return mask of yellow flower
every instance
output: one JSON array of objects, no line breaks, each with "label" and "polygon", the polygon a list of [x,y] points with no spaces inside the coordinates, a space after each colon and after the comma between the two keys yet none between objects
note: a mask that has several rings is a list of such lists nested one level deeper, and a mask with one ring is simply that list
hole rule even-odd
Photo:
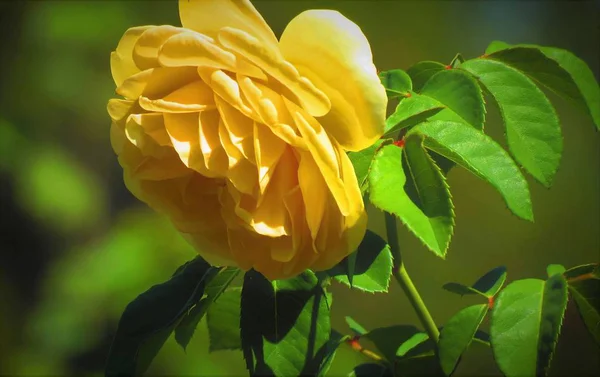
[{"label": "yellow flower", "polygon": [[368,42],[359,27],[336,11],[312,10],[301,13],[288,24],[279,41],[261,16],[248,0],[179,0],[179,11],[183,27],[163,26],[144,26],[128,29],[111,56],[111,71],[121,99],[110,99],[107,109],[112,119],[111,143],[124,171],[124,180],[131,193],[157,211],[168,215],[175,226],[208,262],[214,265],[233,265],[245,270],[254,268],[270,279],[289,278],[307,269],[324,270],[333,267],[358,246],[366,230],[366,214],[355,174],[346,152],[360,150],[373,144],[383,133],[387,98],[376,72]]}]

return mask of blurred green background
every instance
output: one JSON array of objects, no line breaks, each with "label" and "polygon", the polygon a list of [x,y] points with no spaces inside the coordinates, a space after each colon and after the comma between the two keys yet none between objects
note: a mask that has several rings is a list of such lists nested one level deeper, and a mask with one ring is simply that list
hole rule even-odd
[{"label": "blurred green background", "polygon": [[[0,375],[64,375],[101,374],[117,319],[127,303],[147,288],[168,278],[175,268],[195,254],[164,219],[146,209],[127,192],[109,142],[109,118],[104,107],[115,92],[109,69],[109,54],[127,27],[149,24],[179,24],[176,1],[6,1],[0,3],[0,235]],[[447,281],[470,283],[494,266],[507,265],[510,280],[528,277],[544,277],[547,263],[560,263],[568,266],[600,260],[600,139],[589,118],[553,95],[564,129],[564,157],[553,188],[548,191],[530,179],[536,222],[531,224],[514,217],[494,190],[463,170],[455,169],[448,175],[457,212],[457,225],[449,254],[445,262],[429,253],[411,234],[401,228],[402,247],[408,268],[437,322],[442,323],[472,299],[456,297],[440,288]],[[515,1],[371,1],[256,1],[256,6],[278,36],[294,15],[311,8],[336,9],[358,24],[369,38],[378,69],[404,68],[424,59],[449,63],[458,51],[468,58],[482,54],[488,43],[496,38],[510,43],[532,43],[569,49],[586,61],[598,77],[600,42],[599,2]],[[348,334],[343,316],[350,315],[368,328],[404,323],[419,324],[402,292],[392,283],[391,294],[362,294],[334,285],[333,326]],[[241,352],[223,352],[209,355],[206,331],[203,323],[185,353],[170,339],[151,367],[150,375],[245,375]],[[570,306],[563,325],[563,333],[551,370],[551,375],[600,375],[600,356],[575,311]],[[489,350],[475,344],[464,358],[457,375],[498,375]],[[364,358],[343,346],[332,368],[331,375],[344,375]],[[487,130],[504,144],[497,110],[489,108]],[[370,228],[383,235],[382,216],[370,208]]]}]

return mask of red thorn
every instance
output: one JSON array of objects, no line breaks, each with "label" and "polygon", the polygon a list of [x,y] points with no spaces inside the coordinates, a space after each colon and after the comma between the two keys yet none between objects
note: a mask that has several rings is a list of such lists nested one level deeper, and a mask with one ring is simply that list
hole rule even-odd
[{"label": "red thorn", "polygon": [[361,350],[362,348],[359,343],[360,336],[354,336],[354,337],[348,340],[347,339],[347,343],[354,349],[357,350]]},{"label": "red thorn", "polygon": [[493,309],[494,305],[494,298],[493,296],[488,298],[488,307],[489,309]]},{"label": "red thorn", "polygon": [[447,65],[446,64],[445,69],[448,70],[452,69],[452,66],[451,65]]},{"label": "red thorn", "polygon": [[400,139],[400,140],[395,141],[392,143],[398,147],[403,148],[405,145],[405,143],[404,139]]},{"label": "red thorn", "polygon": [[406,98],[412,97],[412,94],[409,92],[408,91],[405,95],[405,99]]}]

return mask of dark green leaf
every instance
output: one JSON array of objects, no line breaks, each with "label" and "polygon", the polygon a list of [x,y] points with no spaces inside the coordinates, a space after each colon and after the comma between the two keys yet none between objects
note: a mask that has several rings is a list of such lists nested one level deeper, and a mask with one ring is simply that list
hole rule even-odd
[{"label": "dark green leaf", "polygon": [[384,71],[379,73],[380,80],[385,88],[388,98],[392,98],[403,97],[412,89],[412,82],[410,77],[407,73],[400,69],[393,69],[395,70]]},{"label": "dark green leaf", "polygon": [[[368,229],[363,239],[357,250],[334,267],[326,272],[338,282],[366,292],[387,292],[392,271],[393,263],[389,245],[379,236]],[[350,264],[347,259],[353,257],[355,258],[355,264],[352,273],[353,281],[350,285]]]},{"label": "dark green leaf", "polygon": [[476,290],[471,287],[458,283],[451,282],[449,283],[444,284],[442,288],[448,291],[462,296],[466,295],[477,294],[484,296],[485,296],[483,293]]},{"label": "dark green leaf", "polygon": [[431,120],[442,120],[459,122],[463,122],[476,128],[482,131],[485,120],[485,105],[481,89],[476,80],[470,74],[460,70],[453,69],[440,71],[429,79],[421,91],[421,94],[433,98],[446,107],[446,109],[431,117]]},{"label": "dark green leaf", "polygon": [[214,277],[206,287],[205,292],[205,296],[188,311],[183,317],[175,329],[175,338],[177,342],[185,350],[193,335],[197,326],[206,313],[210,306],[229,285],[234,278],[239,274],[240,269],[232,267],[224,267],[219,270],[218,274]]},{"label": "dark green leaf", "polygon": [[597,344],[600,346],[600,265],[596,263],[574,267],[566,271],[564,275],[568,280],[569,290],[575,302],[579,312],[588,330]]},{"label": "dark green leaf", "polygon": [[218,270],[212,267],[198,256],[178,269],[169,281],[152,287],[140,295],[127,306],[119,322],[116,334],[110,349],[105,372],[107,376],[124,375],[139,375],[145,372],[149,365],[182,317],[204,294],[206,284],[214,277]]},{"label": "dark green leaf", "polygon": [[551,186],[552,180],[558,168],[562,151],[562,137],[559,121],[554,108],[541,90],[526,75],[504,63],[496,60],[479,58],[470,60],[462,64],[461,68],[473,74],[493,96],[498,105],[506,127],[506,133],[509,149],[519,163],[535,178],[547,187]]},{"label": "dark green leaf", "polygon": [[453,316],[444,326],[440,334],[439,349],[439,356],[442,369],[446,375],[451,375],[455,369],[460,357],[470,344],[485,315],[488,310],[488,304],[480,304],[467,307],[463,309]]},{"label": "dark green leaf", "polygon": [[503,197],[509,209],[518,216],[524,219],[533,221],[533,215],[529,190],[527,183],[521,172],[507,153],[493,140],[482,132],[462,123],[438,121],[434,121],[421,124],[410,130],[406,137],[412,133],[418,133],[425,136],[424,143],[425,147],[432,150],[462,166],[489,183],[498,190]]},{"label": "dark green leaf", "polygon": [[505,266],[500,266],[491,270],[484,275],[475,282],[472,286],[472,288],[478,291],[483,293],[487,297],[494,297],[501,288],[506,280],[507,274],[507,270]]},{"label": "dark green leaf", "polygon": [[432,61],[423,61],[414,65],[407,70],[407,74],[411,77],[413,85],[413,90],[419,92],[421,89],[432,76],[441,71],[445,69],[445,65],[441,63]]},{"label": "dark green leaf", "polygon": [[417,376],[430,377],[442,377],[444,374],[441,368],[439,360],[434,351],[429,351],[424,353],[417,355],[400,359],[396,362],[395,369],[397,371],[397,375],[409,377]]},{"label": "dark green leaf", "polygon": [[209,352],[224,350],[241,349],[240,330],[241,287],[226,289],[220,296],[209,308],[207,312],[207,324],[210,342],[209,347]]},{"label": "dark green leaf", "polygon": [[364,195],[368,190],[368,181],[367,179],[370,168],[372,162],[376,152],[384,141],[385,140],[377,140],[374,144],[369,147],[358,152],[348,152],[348,156],[354,168],[357,178],[358,183],[361,190],[361,194]]},{"label": "dark green leaf", "polygon": [[323,360],[321,365],[319,369],[318,376],[323,376],[327,375],[327,373],[335,357],[338,348],[342,344],[350,337],[344,336],[336,331],[332,329],[329,340],[319,351],[320,355],[316,358]]},{"label": "dark green leaf", "polygon": [[551,264],[547,266],[547,273],[548,277],[552,277],[550,276],[557,274],[561,274],[565,272],[566,271],[565,267],[559,264]]},{"label": "dark green leaf", "polygon": [[492,312],[491,327],[491,343],[495,359],[501,371],[508,377],[517,376],[532,376],[546,375],[556,344],[560,331],[567,301],[567,283],[563,276],[559,274],[551,277],[546,281],[535,279],[529,279],[514,281],[501,291],[497,298]]},{"label": "dark green leaf", "polygon": [[426,120],[444,109],[444,105],[432,98],[414,93],[412,93],[410,97],[405,98],[399,102],[394,113],[389,116],[386,120],[384,134],[388,135],[410,126],[417,124]]},{"label": "dark green leaf", "polygon": [[361,336],[367,333],[367,330],[352,318],[350,316],[346,316],[345,319],[350,329],[357,335]]},{"label": "dark green leaf", "polygon": [[373,363],[365,363],[367,364],[362,364],[355,367],[348,376],[351,377],[393,377],[392,371],[386,366],[381,364]]},{"label": "dark green leaf", "polygon": [[557,94],[574,102],[588,112],[595,123],[596,127],[600,129],[600,88],[593,73],[585,62],[569,51],[557,48],[532,45],[520,45],[511,46],[503,42],[495,41],[489,46],[486,52],[489,58],[502,61],[525,73],[539,83],[545,86]]},{"label": "dark green leaf", "polygon": [[242,345],[247,366],[252,375],[293,376],[318,373],[325,354],[318,351],[329,341],[330,331],[330,320],[329,305],[322,287],[315,274],[308,270],[293,279],[269,281],[260,274],[252,270],[245,274],[241,303],[241,317],[240,321]]},{"label": "dark green leaf", "polygon": [[373,342],[373,343],[385,358],[389,361],[393,363],[396,358],[398,349],[404,343],[420,332],[416,327],[409,325],[395,325],[393,326],[385,327],[373,329],[363,336]]},{"label": "dark green leaf", "polygon": [[408,196],[404,189],[407,179],[402,164],[402,149],[394,145],[387,145],[378,151],[373,162],[369,176],[370,198],[371,203],[378,208],[393,214],[399,218],[425,245],[437,255],[444,258],[447,245],[444,240],[439,239],[430,219]]}]

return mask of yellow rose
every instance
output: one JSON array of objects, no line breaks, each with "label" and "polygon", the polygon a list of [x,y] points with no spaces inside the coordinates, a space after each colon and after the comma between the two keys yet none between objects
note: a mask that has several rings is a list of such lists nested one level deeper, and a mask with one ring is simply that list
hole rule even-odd
[{"label": "yellow rose", "polygon": [[376,72],[368,42],[359,27],[336,11],[312,10],[301,13],[289,23],[279,41],[261,16],[248,0],[179,0],[179,11],[183,27],[163,26],[144,26],[128,29],[111,56],[111,71],[121,99],[110,99],[107,109],[112,119],[111,143],[124,171],[124,180],[131,193],[157,211],[168,215],[175,226],[209,263],[219,266],[230,265],[246,270],[254,268],[270,279],[290,278],[309,268],[319,271],[331,268],[358,247],[366,228],[366,214],[354,170],[345,151],[358,151],[373,144],[383,133],[387,98]]}]

